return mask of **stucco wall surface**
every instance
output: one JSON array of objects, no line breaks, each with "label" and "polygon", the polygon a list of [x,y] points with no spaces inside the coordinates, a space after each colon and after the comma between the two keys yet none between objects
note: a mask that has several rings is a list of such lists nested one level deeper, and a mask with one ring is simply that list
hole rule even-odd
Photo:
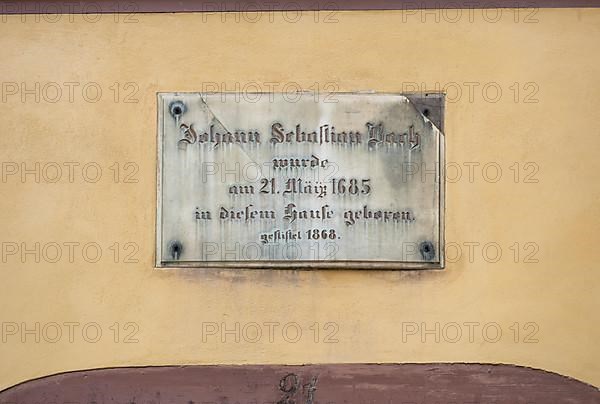
[{"label": "stucco wall surface", "polygon": [[[298,19],[291,15],[141,14],[130,16],[64,16],[55,22],[30,16],[3,16],[0,25],[0,161],[2,165],[0,188],[1,294],[0,388],[55,372],[98,367],[171,364],[256,364],[442,362],[510,363],[547,369],[600,386],[598,238],[600,231],[599,133],[600,77],[600,9],[543,9],[532,14],[503,9],[500,17],[476,10],[438,14],[391,12],[306,13]],[[154,270],[156,191],[156,93],[163,91],[281,91],[299,88],[315,91],[414,91],[446,90],[446,267],[443,271],[397,272],[390,271]]]}]

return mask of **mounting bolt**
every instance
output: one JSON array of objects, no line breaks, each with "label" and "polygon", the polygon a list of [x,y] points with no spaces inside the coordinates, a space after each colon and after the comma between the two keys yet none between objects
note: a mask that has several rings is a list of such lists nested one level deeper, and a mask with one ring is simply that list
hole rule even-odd
[{"label": "mounting bolt", "polygon": [[169,109],[171,116],[176,119],[183,115],[187,110],[187,108],[185,104],[181,101],[175,101],[171,103],[170,102]]},{"label": "mounting bolt", "polygon": [[181,255],[183,251],[183,247],[182,243],[176,240],[170,242],[168,249],[171,256],[173,260],[178,260]]},{"label": "mounting bolt", "polygon": [[435,248],[432,242],[428,241],[423,241],[425,242],[420,243],[419,250],[424,260],[429,261],[433,260],[435,256]]}]

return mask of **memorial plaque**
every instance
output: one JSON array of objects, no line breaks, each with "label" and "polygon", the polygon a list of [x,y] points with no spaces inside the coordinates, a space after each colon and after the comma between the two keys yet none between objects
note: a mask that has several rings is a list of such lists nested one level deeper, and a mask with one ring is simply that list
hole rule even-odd
[{"label": "memorial plaque", "polygon": [[427,105],[441,105],[442,96],[357,93],[318,94],[314,93],[281,94],[271,93],[159,93],[158,100],[157,267],[191,266],[196,267],[413,269],[443,268],[443,176],[444,136],[441,130],[443,108],[427,109]]}]

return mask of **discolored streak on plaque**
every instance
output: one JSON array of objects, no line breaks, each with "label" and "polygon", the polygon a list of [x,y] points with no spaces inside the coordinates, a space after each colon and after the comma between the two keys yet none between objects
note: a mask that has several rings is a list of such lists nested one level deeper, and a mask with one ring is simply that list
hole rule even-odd
[{"label": "discolored streak on plaque", "polygon": [[216,403],[345,404],[385,404],[482,403],[509,404],[543,403],[562,404],[600,404],[600,393],[597,388],[554,373],[511,365],[461,364],[353,364],[286,366],[281,365],[150,367],[142,368],[116,368],[73,372],[46,377],[17,385],[0,393],[0,402],[15,404],[61,403],[83,403],[176,404]]}]

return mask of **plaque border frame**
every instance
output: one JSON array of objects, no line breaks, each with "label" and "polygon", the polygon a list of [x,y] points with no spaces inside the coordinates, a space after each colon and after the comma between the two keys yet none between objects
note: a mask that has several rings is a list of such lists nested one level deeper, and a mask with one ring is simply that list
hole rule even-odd
[{"label": "plaque border frame", "polygon": [[[439,219],[438,226],[439,250],[438,254],[439,260],[430,262],[412,261],[339,260],[332,261],[322,260],[311,260],[231,261],[202,261],[170,262],[162,260],[162,174],[163,152],[161,132],[161,125],[164,121],[164,103],[163,95],[171,95],[202,94],[202,92],[184,91],[161,91],[156,93],[157,121],[157,128],[156,203],[154,259],[154,268],[160,270],[183,269],[240,269],[257,270],[264,269],[287,270],[439,270],[445,269],[445,174],[441,168],[445,166],[445,134],[440,127],[440,139],[438,147],[438,166],[440,187],[439,192]],[[332,94],[357,95],[393,95],[407,97],[420,114],[423,110],[410,97],[415,96],[421,99],[428,97],[435,98],[441,102],[441,127],[445,127],[445,94],[441,92],[422,92],[408,93],[365,91],[339,91]],[[272,93],[266,92],[252,92],[243,94],[267,95]],[[228,94],[240,94],[235,92],[218,92]],[[302,94],[314,94],[310,90]]]}]

